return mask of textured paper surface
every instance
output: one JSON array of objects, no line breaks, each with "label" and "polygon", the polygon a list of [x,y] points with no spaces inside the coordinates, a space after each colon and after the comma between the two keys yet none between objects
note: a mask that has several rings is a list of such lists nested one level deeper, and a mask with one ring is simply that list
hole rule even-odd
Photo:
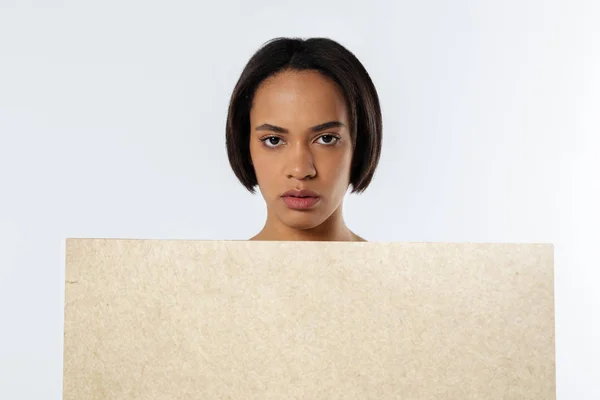
[{"label": "textured paper surface", "polygon": [[515,399],[555,400],[553,246],[537,244],[445,244],[265,242],[68,239],[66,253],[66,282],[64,372],[64,400],[111,399],[177,400],[182,399],[378,399],[430,400],[451,399]]}]

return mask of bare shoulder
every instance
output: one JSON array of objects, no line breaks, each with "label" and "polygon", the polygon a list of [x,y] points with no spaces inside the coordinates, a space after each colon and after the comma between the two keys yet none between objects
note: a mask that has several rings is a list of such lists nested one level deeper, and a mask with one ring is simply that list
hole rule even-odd
[{"label": "bare shoulder", "polygon": [[358,242],[368,242],[368,240],[367,240],[362,237],[358,235],[353,233],[354,239],[353,241]]}]

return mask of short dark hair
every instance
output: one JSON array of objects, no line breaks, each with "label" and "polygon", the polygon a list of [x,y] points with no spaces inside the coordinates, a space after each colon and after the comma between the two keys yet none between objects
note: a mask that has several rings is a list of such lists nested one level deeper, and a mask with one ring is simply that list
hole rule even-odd
[{"label": "short dark hair", "polygon": [[337,42],[328,38],[276,38],[267,42],[250,58],[236,84],[230,99],[226,128],[226,145],[229,162],[234,173],[246,189],[254,194],[257,180],[250,156],[250,112],[255,92],[261,83],[267,78],[285,70],[316,70],[334,81],[341,89],[348,105],[351,125],[351,134],[354,147],[350,177],[353,193],[363,192],[369,185],[373,177],[379,161],[382,142],[382,118],[379,99],[374,85],[366,69],[354,54]]}]

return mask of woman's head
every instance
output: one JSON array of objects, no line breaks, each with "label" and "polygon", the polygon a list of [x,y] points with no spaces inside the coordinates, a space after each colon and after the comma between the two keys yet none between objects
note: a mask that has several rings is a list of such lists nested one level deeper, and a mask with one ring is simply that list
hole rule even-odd
[{"label": "woman's head", "polygon": [[284,38],[270,41],[254,54],[243,71],[232,94],[227,121],[226,138],[229,161],[234,172],[243,185],[253,193],[257,185],[267,204],[269,215],[276,218],[286,226],[299,229],[310,229],[319,226],[340,210],[343,199],[350,186],[355,193],[365,191],[372,179],[380,157],[382,127],[380,106],[376,90],[366,70],[355,56],[341,45],[329,39],[319,38],[305,40]]}]

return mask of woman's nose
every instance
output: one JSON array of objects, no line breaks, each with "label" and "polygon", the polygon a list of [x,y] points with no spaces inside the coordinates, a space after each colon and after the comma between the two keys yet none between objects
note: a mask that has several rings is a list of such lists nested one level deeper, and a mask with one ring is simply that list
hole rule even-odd
[{"label": "woman's nose", "polygon": [[298,143],[293,145],[288,153],[289,157],[287,161],[287,169],[286,174],[288,178],[292,178],[300,180],[312,179],[316,174],[316,169],[314,163],[313,156],[309,145],[302,143]]}]

